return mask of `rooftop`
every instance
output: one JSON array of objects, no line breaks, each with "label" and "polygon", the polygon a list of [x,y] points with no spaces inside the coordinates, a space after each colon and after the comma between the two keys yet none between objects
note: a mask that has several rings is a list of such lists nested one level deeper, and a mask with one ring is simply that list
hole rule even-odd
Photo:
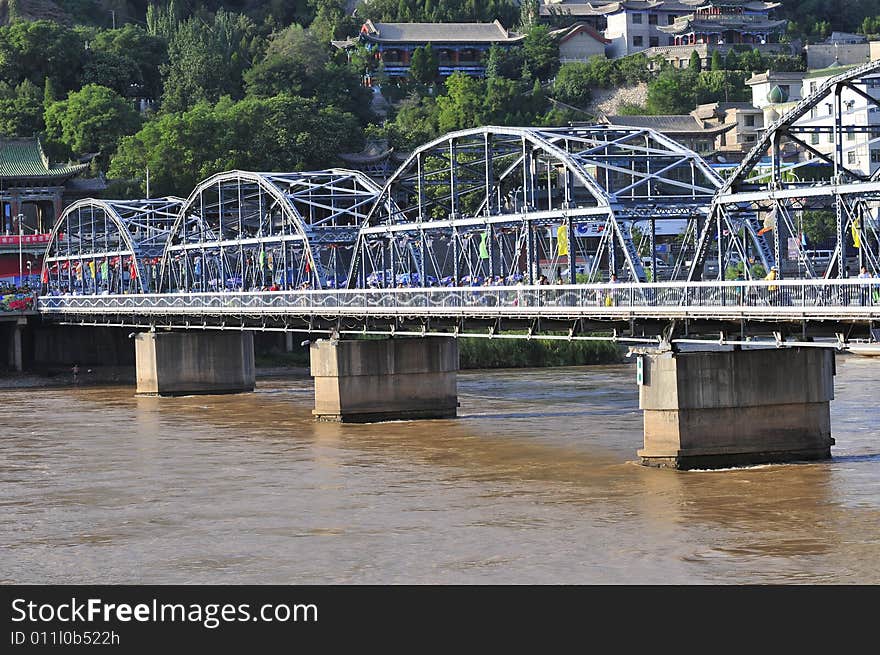
[{"label": "rooftop", "polygon": [[387,23],[368,20],[361,28],[360,33],[363,38],[373,42],[410,43],[450,43],[454,42],[475,43],[517,42],[523,40],[525,36],[506,30],[498,20],[491,23]]},{"label": "rooftop", "polygon": [[603,44],[610,44],[612,41],[606,38],[594,28],[586,23],[582,22],[577,22],[568,27],[551,31],[550,35],[555,37],[562,43],[578,34],[583,33],[587,34]]},{"label": "rooftop", "polygon": [[53,180],[61,180],[69,178],[87,169],[89,164],[51,164],[45,154],[37,136],[28,138],[0,138],[0,177]]},{"label": "rooftop", "polygon": [[663,134],[699,134],[712,135],[732,129],[733,125],[726,125],[706,127],[695,117],[689,114],[682,115],[609,115],[604,117],[604,121],[611,125],[652,129]]}]

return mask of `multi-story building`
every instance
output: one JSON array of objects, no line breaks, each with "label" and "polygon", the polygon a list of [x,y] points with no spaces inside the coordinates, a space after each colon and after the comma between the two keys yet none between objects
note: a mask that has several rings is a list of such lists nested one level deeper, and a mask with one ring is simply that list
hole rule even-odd
[{"label": "multi-story building", "polygon": [[622,0],[611,2],[597,1],[587,3],[547,2],[541,8],[541,18],[558,22],[567,15],[573,21],[585,21],[600,29],[604,20],[604,36],[612,41],[608,51],[610,57],[621,57],[654,48],[693,46],[713,47],[721,50],[746,44],[762,50],[778,50],[779,36],[785,31],[786,21],[772,19],[771,12],[781,4],[756,0]]},{"label": "multi-story building", "polygon": [[[846,129],[842,145],[844,159],[842,164],[851,171],[865,175],[869,175],[880,169],[880,105],[868,100],[865,95],[880,101],[880,74],[851,83],[856,90],[844,88],[841,94],[841,124]],[[834,105],[830,98],[825,103],[818,105],[795,124],[800,127],[815,127],[817,131],[799,135],[816,152],[808,152],[804,155],[811,161],[823,162],[822,154],[831,155],[835,150],[834,133],[821,129],[834,124]],[[800,93],[805,96],[815,91],[831,78],[851,67],[832,67],[826,69],[811,71],[804,76]]]},{"label": "multi-story building", "polygon": [[337,48],[346,49],[359,42],[365,44],[373,53],[377,61],[382,63],[386,75],[390,77],[405,77],[408,73],[413,52],[430,44],[438,59],[440,76],[448,76],[455,72],[459,72],[478,77],[485,75],[487,53],[492,44],[507,47],[521,43],[525,36],[507,30],[497,20],[492,23],[384,23],[368,21],[361,26],[358,38],[332,42]]},{"label": "multi-story building", "polygon": [[786,20],[774,20],[769,16],[773,10],[779,7],[780,3],[766,2],[755,0],[679,0],[680,3],[691,7],[693,12],[677,18],[670,24],[658,27],[660,31],[674,39],[673,45],[690,45],[701,43],[710,45],[723,44],[732,45],[737,44],[760,45],[778,41],[780,35],[784,33],[787,24]]}]

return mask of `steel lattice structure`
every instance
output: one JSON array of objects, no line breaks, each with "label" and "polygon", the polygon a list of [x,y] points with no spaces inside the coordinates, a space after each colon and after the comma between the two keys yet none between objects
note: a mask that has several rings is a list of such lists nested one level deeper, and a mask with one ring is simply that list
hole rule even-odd
[{"label": "steel lattice structure", "polygon": [[310,172],[262,173],[235,170],[217,174],[201,182],[185,201],[169,235],[162,263],[162,289],[169,291],[257,290],[337,287],[347,279],[353,250],[361,226],[382,190],[363,173],[341,169],[330,169]]},{"label": "steel lattice structure", "polygon": [[[749,242],[741,237],[741,227],[745,225],[763,262],[781,265],[783,234],[796,237],[791,243],[795,251],[789,257],[797,261],[800,276],[811,278],[822,273],[802,240],[804,211],[821,210],[833,212],[835,217],[835,247],[831,263],[823,277],[847,277],[847,242],[858,244],[858,267],[864,266],[875,276],[880,270],[880,252],[876,214],[877,201],[880,197],[880,168],[872,174],[853,165],[863,156],[876,163],[872,145],[880,143],[880,123],[861,118],[880,110],[880,101],[868,91],[880,86],[880,61],[849,69],[828,79],[769,126],[756,144],[713,199],[709,219],[694,235],[696,255],[688,273],[689,280],[701,279],[704,264],[710,256],[718,257],[719,278],[733,253],[746,262]],[[758,239],[756,233],[762,225],[770,234],[769,240]],[[822,140],[834,147],[823,152]],[[761,167],[761,160],[769,155],[769,163]],[[784,267],[778,265],[780,278]]]},{"label": "steel lattice structure", "polygon": [[596,280],[600,270],[619,274],[618,259],[622,254],[622,270],[631,280],[646,281],[646,274],[630,233],[633,223],[648,224],[654,256],[654,221],[702,216],[723,181],[696,153],[649,129],[594,125],[566,128],[481,127],[447,134],[415,150],[391,177],[361,231],[349,287],[456,285],[515,279],[535,284],[541,270],[566,270],[560,281],[576,283],[578,268]]},{"label": "steel lattice structure", "polygon": [[183,202],[180,198],[168,197],[148,200],[106,200],[86,199],[78,201],[66,208],[53,228],[45,252],[42,276],[44,291],[58,290],[86,294],[111,293],[147,293],[157,291],[159,283],[159,266],[172,225]]}]

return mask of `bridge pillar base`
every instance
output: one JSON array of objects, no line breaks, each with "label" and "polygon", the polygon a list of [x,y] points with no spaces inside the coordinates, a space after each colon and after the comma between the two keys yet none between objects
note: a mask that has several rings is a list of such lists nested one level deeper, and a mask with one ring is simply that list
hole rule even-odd
[{"label": "bridge pillar base", "polygon": [[458,342],[452,338],[427,337],[423,338],[398,338],[379,340],[319,340],[310,345],[311,372],[315,387],[315,407],[312,413],[318,421],[349,422],[372,422],[390,420],[455,418],[457,411]]},{"label": "bridge pillar base", "polygon": [[833,398],[834,354],[830,349],[809,348],[669,353],[643,356],[643,379],[640,389],[640,406],[644,411],[644,448],[637,451],[642,465],[684,470],[825,459],[831,458],[830,402]]},{"label": "bridge pillar base", "polygon": [[249,332],[153,332],[139,333],[135,339],[135,346],[137,377],[137,395],[175,396],[179,395],[236,393],[253,391],[255,386],[255,370],[253,334]]}]

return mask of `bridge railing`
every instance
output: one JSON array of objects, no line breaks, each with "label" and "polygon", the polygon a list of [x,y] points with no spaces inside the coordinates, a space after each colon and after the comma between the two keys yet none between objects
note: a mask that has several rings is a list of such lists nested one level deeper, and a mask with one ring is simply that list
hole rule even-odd
[{"label": "bridge railing", "polygon": [[43,313],[176,314],[338,314],[487,315],[506,314],[553,315],[611,315],[658,309],[686,314],[696,312],[726,314],[737,310],[765,314],[813,314],[844,308],[874,318],[880,310],[880,278],[866,279],[853,278],[841,280],[730,281],[479,287],[445,287],[315,291],[311,290],[204,293],[136,294],[92,296],[40,296],[37,308]]}]

